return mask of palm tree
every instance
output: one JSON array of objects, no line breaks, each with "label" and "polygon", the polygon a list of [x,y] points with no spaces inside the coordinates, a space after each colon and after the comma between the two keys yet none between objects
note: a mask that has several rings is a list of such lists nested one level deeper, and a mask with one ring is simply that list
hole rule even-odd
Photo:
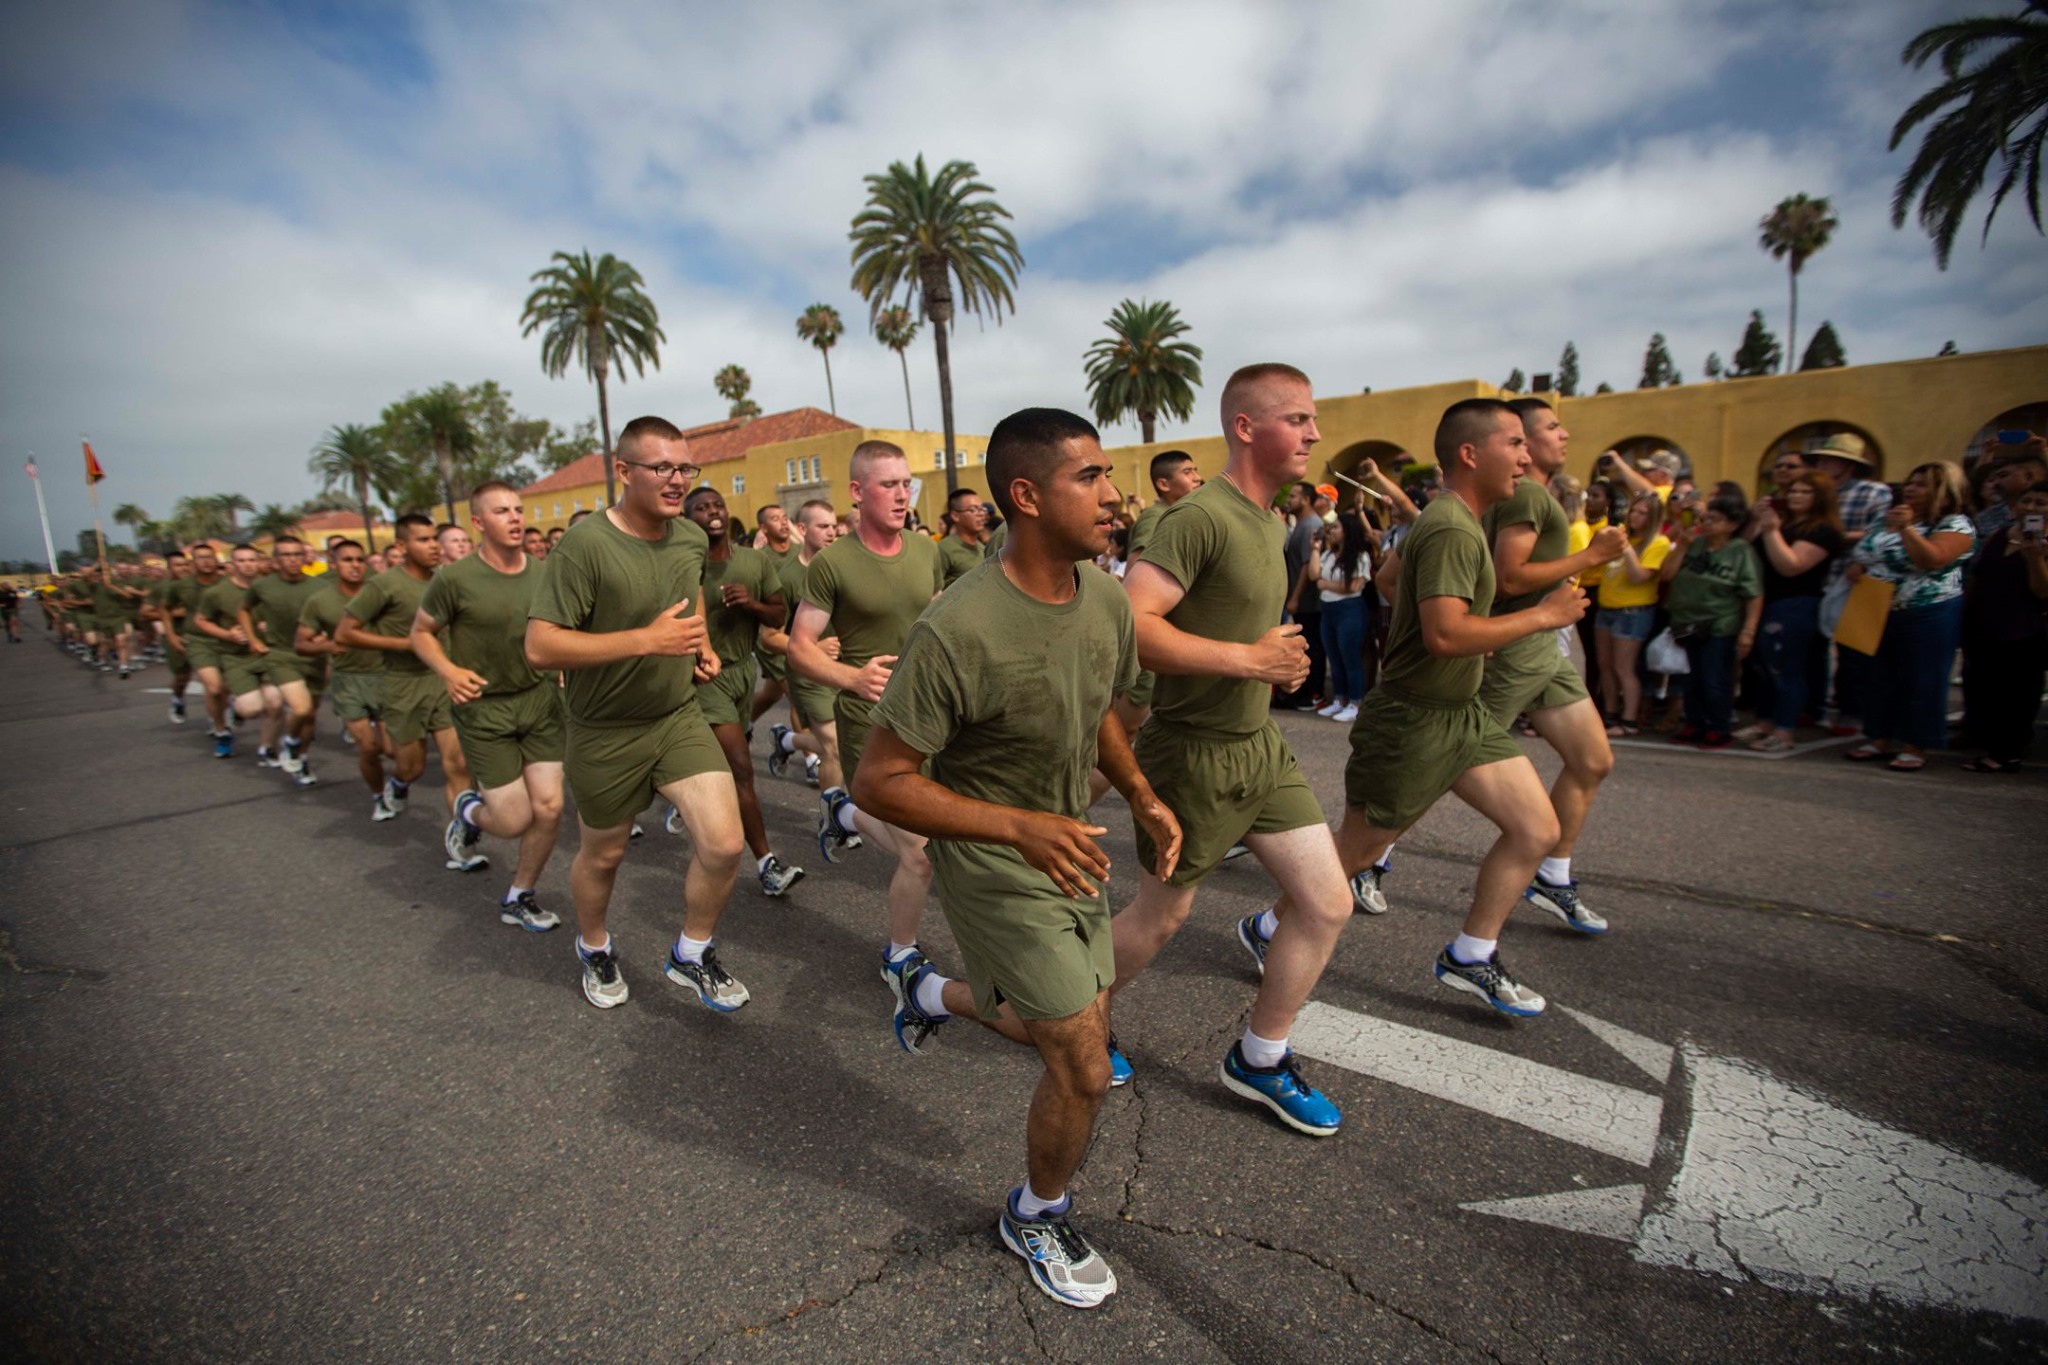
[{"label": "palm tree", "polygon": [[1175,339],[1190,330],[1172,303],[1124,299],[1105,322],[1111,334],[1093,343],[1086,354],[1086,371],[1095,417],[1105,427],[1135,413],[1144,443],[1154,442],[1156,417],[1162,412],[1182,422],[1193,415],[1194,387],[1201,383],[1201,348]]},{"label": "palm tree", "polygon": [[836,416],[836,402],[829,363],[829,351],[843,334],[843,323],[836,309],[825,303],[816,303],[805,310],[797,320],[796,328],[799,337],[810,342],[823,355],[828,386],[828,407]]},{"label": "palm tree", "polygon": [[322,479],[324,488],[348,488],[362,517],[369,552],[375,553],[374,519],[370,498],[372,487],[380,488],[396,480],[398,461],[371,428],[352,424],[333,426],[313,450],[308,462],[309,471]]},{"label": "palm tree", "polygon": [[914,340],[920,325],[909,309],[900,305],[883,308],[873,319],[872,330],[879,341],[898,355],[903,375],[906,400],[907,430],[916,430],[907,365],[906,351]]},{"label": "palm tree", "polygon": [[451,381],[412,398],[406,403],[405,419],[410,429],[403,434],[420,448],[431,451],[449,522],[454,520],[454,490],[456,461],[471,455],[478,443],[478,434],[461,390]]},{"label": "palm tree", "polygon": [[1781,201],[1772,212],[1760,221],[1760,245],[1775,259],[1787,259],[1790,285],[1790,314],[1785,354],[1787,367],[1796,351],[1797,280],[1805,262],[1825,246],[1838,223],[1827,198],[1811,198],[1802,193]]},{"label": "palm tree", "polygon": [[[1902,226],[1917,197],[1917,220],[1932,239],[1939,268],[1947,269],[1953,242],[1970,203],[1981,190],[1995,157],[2002,172],[1985,217],[1984,236],[2007,195],[2025,178],[2025,201],[2038,232],[2043,230],[2040,200],[2042,150],[2048,131],[2048,23],[2048,0],[2029,0],[2019,15],[1967,19],[1936,25],[1917,35],[1902,51],[1901,62],[1918,69],[1938,53],[1946,79],[1909,106],[1893,129],[1889,149],[1896,150],[1917,125],[1932,120],[1910,165],[1895,187],[1892,203],[1892,224]],[[1973,66],[1965,66],[1978,47],[1999,46]],[[1961,101],[1959,106],[1937,116],[1944,107]]]},{"label": "palm tree", "polygon": [[714,386],[718,393],[729,401],[729,417],[736,419],[749,418],[760,415],[759,405],[748,397],[752,382],[751,377],[744,368],[735,363],[722,367],[714,377]]},{"label": "palm tree", "polygon": [[209,500],[225,520],[228,535],[238,535],[240,530],[238,516],[240,512],[253,512],[256,506],[242,493],[223,493],[214,495]]},{"label": "palm tree", "polygon": [[[541,352],[544,371],[552,377],[563,376],[572,360],[597,383],[604,451],[612,450],[607,381],[615,373],[622,383],[627,361],[640,376],[650,364],[659,369],[658,347],[666,338],[658,324],[657,310],[644,291],[644,280],[635,268],[607,253],[595,261],[587,250],[576,256],[557,250],[550,265],[529,277],[537,284],[524,305],[522,337],[544,327]],[[604,460],[608,507],[617,501],[613,462]]]},{"label": "palm tree", "polygon": [[230,518],[210,496],[184,496],[175,505],[172,520],[180,539],[190,542],[222,537],[232,529]]},{"label": "palm tree", "polygon": [[275,502],[264,506],[250,521],[248,531],[251,536],[268,536],[274,540],[277,536],[291,532],[296,528],[298,518],[292,511]]},{"label": "palm tree", "polygon": [[146,548],[139,529],[152,521],[146,510],[134,503],[125,503],[115,508],[110,517],[117,523],[129,527],[137,532],[136,536],[138,549]]},{"label": "palm tree", "polygon": [[895,161],[884,174],[868,175],[868,204],[851,222],[852,285],[871,305],[871,324],[899,297],[918,297],[922,318],[932,324],[939,377],[948,493],[958,488],[949,337],[955,314],[957,281],[959,307],[981,316],[985,309],[999,324],[1004,307],[1014,312],[1013,289],[1024,261],[1012,233],[999,221],[1012,216],[994,200],[992,188],[978,181],[973,163],[951,160],[932,177],[920,153],[912,167]]}]

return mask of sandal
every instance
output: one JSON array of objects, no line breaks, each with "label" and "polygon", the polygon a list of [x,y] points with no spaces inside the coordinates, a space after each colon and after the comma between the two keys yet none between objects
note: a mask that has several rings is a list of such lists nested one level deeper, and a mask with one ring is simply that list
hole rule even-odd
[{"label": "sandal", "polygon": [[1734,733],[1734,739],[1744,742],[1762,740],[1774,734],[1776,729],[1772,724],[1765,722],[1758,722],[1741,728]]},{"label": "sandal", "polygon": [[1965,771],[1976,773],[2001,774],[2010,774],[2020,772],[2022,767],[2020,760],[2001,760],[1987,756],[1964,761],[1960,766]]},{"label": "sandal", "polygon": [[1793,742],[1786,739],[1773,731],[1747,744],[1749,750],[1761,753],[1784,753],[1792,751],[1795,747]]},{"label": "sandal", "polygon": [[1606,733],[1611,738],[1624,738],[1640,736],[1641,731],[1639,725],[1632,722],[1620,721],[1609,724]]},{"label": "sandal", "polygon": [[1887,766],[1890,770],[1900,772],[1918,772],[1926,766],[1925,760],[1921,756],[1908,753],[1900,753],[1893,756]]},{"label": "sandal", "polygon": [[1882,760],[1888,760],[1894,756],[1891,751],[1885,750],[1873,743],[1864,743],[1845,752],[1844,758],[1853,762],[1866,762]]}]

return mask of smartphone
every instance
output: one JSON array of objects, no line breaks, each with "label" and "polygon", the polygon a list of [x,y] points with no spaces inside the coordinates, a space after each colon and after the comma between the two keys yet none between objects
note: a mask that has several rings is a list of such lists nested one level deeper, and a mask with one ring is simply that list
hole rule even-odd
[{"label": "smartphone", "polygon": [[1997,440],[1999,444],[2008,445],[2023,445],[2032,439],[2032,433],[2024,429],[2002,429],[1997,432]]},{"label": "smartphone", "polygon": [[2041,514],[2030,514],[2021,518],[2021,532],[2023,539],[2037,541],[2042,540],[2044,533],[2044,518]]}]

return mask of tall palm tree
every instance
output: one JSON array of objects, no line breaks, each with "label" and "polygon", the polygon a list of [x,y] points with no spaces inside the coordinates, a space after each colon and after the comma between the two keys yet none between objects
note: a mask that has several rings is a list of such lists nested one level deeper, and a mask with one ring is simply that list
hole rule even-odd
[{"label": "tall palm tree", "polygon": [[1805,261],[1826,246],[1838,222],[1827,197],[1812,198],[1802,193],[1783,199],[1771,213],[1760,221],[1760,245],[1775,259],[1785,259],[1789,265],[1790,313],[1784,365],[1788,370],[1796,352],[1797,284]]},{"label": "tall palm tree", "polygon": [[[608,379],[615,373],[622,383],[627,362],[643,377],[647,364],[659,369],[659,345],[665,342],[654,303],[645,294],[643,278],[634,267],[608,253],[594,260],[587,249],[578,256],[557,250],[551,264],[529,277],[537,285],[524,305],[522,337],[544,328],[541,363],[551,378],[563,376],[572,360],[597,384],[604,449],[608,456],[613,446],[608,407]],[[613,464],[609,457],[604,462],[608,507],[617,501]]]},{"label": "tall palm tree", "polygon": [[276,503],[266,505],[251,518],[248,528],[250,536],[268,536],[272,539],[296,529],[298,518],[292,511]]},{"label": "tall palm tree", "polygon": [[907,363],[906,349],[913,343],[920,326],[915,316],[906,306],[894,305],[881,310],[873,319],[872,330],[879,341],[898,355],[902,369],[906,400],[907,430],[916,430]]},{"label": "tall palm tree", "polygon": [[844,333],[842,318],[836,309],[825,303],[816,303],[805,310],[796,321],[797,334],[818,349],[823,357],[828,385],[828,407],[836,416],[836,402],[829,362],[829,352]]},{"label": "tall palm tree", "polygon": [[1176,339],[1190,329],[1171,303],[1124,299],[1105,322],[1111,334],[1094,342],[1086,353],[1086,371],[1095,417],[1106,426],[1134,414],[1139,421],[1143,443],[1154,441],[1156,420],[1161,412],[1183,422],[1193,415],[1194,387],[1201,383],[1201,348]]},{"label": "tall palm tree", "polygon": [[921,153],[912,167],[895,161],[885,173],[867,175],[868,201],[851,225],[852,286],[871,306],[871,324],[900,296],[918,298],[922,317],[931,323],[939,375],[948,493],[958,488],[949,338],[957,306],[971,313],[992,315],[999,325],[1004,308],[1014,311],[1013,290],[1024,262],[1013,235],[1001,220],[1012,217],[993,197],[993,188],[977,180],[974,164],[954,159],[931,176]]},{"label": "tall palm tree", "polygon": [[[2048,0],[2029,0],[2018,15],[1967,19],[1936,25],[1917,35],[1902,51],[1901,62],[1918,69],[1938,54],[1946,79],[1909,106],[1893,128],[1889,149],[1896,150],[1916,126],[1931,120],[1913,160],[1894,188],[1891,221],[1899,228],[1918,198],[1917,220],[1933,241],[1938,267],[1945,270],[1965,212],[1982,187],[1995,158],[2002,172],[1984,219],[1985,237],[2000,206],[2025,175],[2025,200],[2037,232],[2043,231],[2040,196],[2043,143],[2048,137],[2048,7]],[[1974,65],[1966,65],[1977,49],[1997,46]]]},{"label": "tall palm tree", "polygon": [[239,535],[239,512],[255,512],[255,505],[244,494],[231,492],[213,495],[210,500],[225,521],[228,535]]},{"label": "tall palm tree", "polygon": [[111,515],[111,519],[136,531],[137,549],[146,549],[140,530],[144,525],[151,523],[152,519],[146,510],[134,503],[124,503],[114,509]]},{"label": "tall palm tree", "polygon": [[454,520],[454,491],[456,462],[475,451],[479,439],[470,410],[460,389],[451,381],[409,400],[405,415],[411,429],[405,435],[420,448],[431,452],[449,522]]},{"label": "tall palm tree", "polygon": [[232,530],[231,520],[214,498],[203,495],[181,497],[174,508],[172,523],[176,528],[179,538],[188,542],[223,537]]},{"label": "tall palm tree", "polygon": [[370,553],[377,552],[370,492],[396,481],[398,460],[371,428],[353,424],[333,426],[314,448],[307,464],[310,472],[320,477],[325,488],[349,490],[363,519],[365,537]]}]

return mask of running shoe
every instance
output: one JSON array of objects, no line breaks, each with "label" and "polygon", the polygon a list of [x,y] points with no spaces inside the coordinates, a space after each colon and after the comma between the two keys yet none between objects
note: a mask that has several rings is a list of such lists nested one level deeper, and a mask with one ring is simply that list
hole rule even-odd
[{"label": "running shoe", "polygon": [[1264,976],[1266,955],[1271,941],[1259,934],[1258,923],[1261,916],[1254,914],[1243,918],[1238,922],[1236,932],[1238,941],[1253,958],[1260,974]]},{"label": "running shoe", "polygon": [[1121,1050],[1115,1035],[1111,1033],[1108,1040],[1108,1054],[1111,1071],[1111,1088],[1119,1088],[1129,1083],[1134,1078],[1134,1069],[1127,1057]]},{"label": "running shoe", "polygon": [[590,1003],[601,1009],[609,1009],[624,1003],[630,993],[620,971],[614,946],[590,953],[578,940],[575,950],[582,965],[582,983],[584,992]]},{"label": "running shoe", "polygon": [[285,773],[294,775],[304,768],[304,760],[300,753],[288,741],[285,746],[278,754],[278,765]]},{"label": "running shoe", "polygon": [[634,839],[638,839],[644,837],[645,831],[644,827],[636,820],[632,825],[629,838]]},{"label": "running shoe", "polygon": [[387,778],[382,799],[391,813],[386,819],[402,814],[406,811],[410,785],[402,785],[394,778]]},{"label": "running shoe", "polygon": [[455,806],[455,811],[444,830],[444,850],[447,856],[446,866],[451,870],[475,870],[469,865],[474,861],[487,867],[487,861],[477,857],[473,851],[481,836],[480,831],[463,818],[466,812],[472,812],[484,803],[479,794],[472,790],[459,793]]},{"label": "running shoe", "polygon": [[1577,893],[1578,880],[1574,878],[1564,885],[1551,883],[1538,874],[1524,893],[1524,899],[1535,907],[1559,918],[1567,927],[1587,935],[1602,935],[1610,928],[1607,921],[1583,905]]},{"label": "running shoe", "polygon": [[1333,700],[1324,706],[1317,708],[1315,713],[1326,718],[1333,718],[1343,707],[1344,703],[1340,700]]},{"label": "running shoe", "polygon": [[1048,1296],[1065,1305],[1081,1309],[1097,1308],[1117,1290],[1116,1278],[1106,1262],[1069,1219],[1071,1199],[1031,1219],[1018,1214],[1014,1191],[999,1218],[998,1229],[1003,1244],[1026,1262],[1034,1283]]},{"label": "running shoe", "polygon": [[1448,944],[1439,954],[1434,967],[1435,978],[1449,987],[1478,996],[1498,1012],[1517,1018],[1532,1018],[1542,1014],[1547,1003],[1541,995],[1520,985],[1510,977],[1500,959],[1498,948],[1485,962],[1469,964],[1455,960]]},{"label": "running shoe", "polygon": [[920,953],[913,953],[905,959],[906,964],[915,963],[914,969],[904,972],[896,971],[893,964],[885,966],[883,975],[896,1000],[892,1024],[897,1041],[904,1051],[918,1055],[927,1040],[949,1016],[935,1016],[924,1010],[917,1002],[917,986],[936,970]]},{"label": "running shoe", "polygon": [[558,916],[540,906],[533,891],[521,891],[515,900],[502,903],[500,909],[501,923],[518,927],[530,932],[546,932],[557,928],[560,922]]},{"label": "running shoe", "polygon": [[234,738],[232,732],[216,732],[213,737],[214,747],[214,756],[218,759],[232,759],[234,752]]},{"label": "running shoe", "polygon": [[256,762],[259,767],[269,769],[278,769],[283,766],[281,758],[272,750],[268,747],[259,745],[256,755]]},{"label": "running shoe", "polygon": [[820,787],[820,780],[821,760],[816,754],[805,754],[805,783],[813,789]]},{"label": "running shoe", "polygon": [[290,775],[294,785],[301,788],[308,788],[317,784],[317,780],[309,763],[302,760],[298,770]]},{"label": "running shoe", "polygon": [[1384,895],[1381,884],[1385,869],[1377,865],[1372,865],[1353,875],[1350,882],[1355,911],[1375,915],[1382,915],[1388,912],[1388,903]]},{"label": "running shoe", "polygon": [[1255,1069],[1245,1062],[1239,1044],[1234,1044],[1221,1065],[1220,1075],[1225,1086],[1237,1094],[1263,1104],[1291,1128],[1317,1138],[1336,1134],[1341,1123],[1341,1112],[1328,1098],[1308,1084],[1299,1072],[1291,1049],[1276,1067]]},{"label": "running shoe", "polygon": [[790,727],[778,723],[771,726],[770,751],[766,761],[767,771],[771,777],[780,778],[784,776],[791,753],[783,747],[783,738],[791,733]]},{"label": "running shoe", "polygon": [[384,822],[397,818],[401,812],[397,809],[392,807],[386,794],[380,793],[373,800],[371,818],[373,822]]},{"label": "running shoe", "polygon": [[686,828],[680,809],[673,805],[669,805],[663,821],[663,827],[665,832],[673,836],[683,836],[686,832]]},{"label": "running shoe", "polygon": [[672,982],[693,990],[704,1005],[718,1012],[729,1013],[736,1011],[748,1002],[750,996],[746,988],[721,967],[714,947],[707,947],[701,962],[690,962],[680,958],[672,944],[665,973]]},{"label": "running shoe", "polygon": [[771,898],[778,898],[784,895],[805,876],[804,870],[800,867],[793,867],[784,864],[771,853],[764,864],[759,867],[758,875],[763,894]]},{"label": "running shoe", "polygon": [[182,725],[187,723],[186,703],[181,699],[174,699],[169,706],[169,722],[175,724]]},{"label": "running shoe", "polygon": [[836,789],[821,797],[821,811],[818,827],[818,836],[821,855],[829,865],[838,863],[843,852],[860,846],[858,836],[847,833],[838,818],[838,812],[842,807],[851,805],[850,799],[843,790]]},{"label": "running shoe", "polygon": [[1356,704],[1348,704],[1330,718],[1340,724],[1350,724],[1356,721],[1358,714],[1358,708]]}]

